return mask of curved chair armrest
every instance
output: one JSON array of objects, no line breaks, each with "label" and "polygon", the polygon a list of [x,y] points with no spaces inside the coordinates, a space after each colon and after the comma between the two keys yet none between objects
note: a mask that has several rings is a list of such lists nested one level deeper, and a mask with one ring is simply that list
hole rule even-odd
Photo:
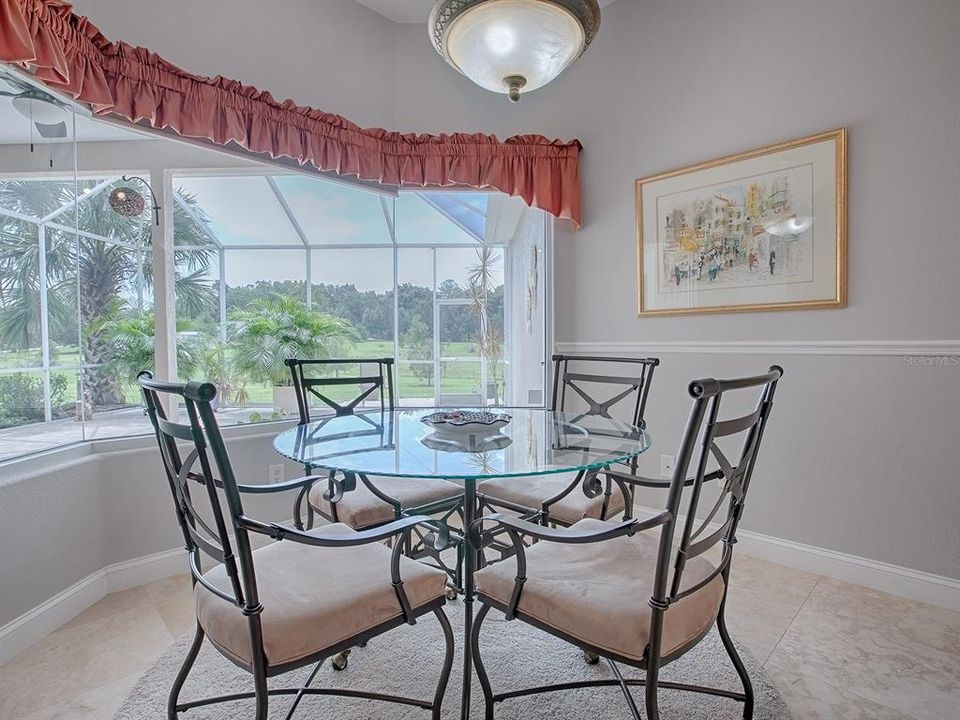
[{"label": "curved chair armrest", "polygon": [[494,522],[499,526],[505,529],[510,537],[516,562],[516,574],[513,593],[505,611],[506,619],[511,620],[515,617],[523,588],[527,578],[527,564],[525,546],[521,536],[530,536],[544,541],[577,544],[597,543],[623,536],[631,536],[637,532],[666,524],[671,521],[672,515],[668,510],[644,520],[626,520],[618,524],[594,530],[555,529],[532,523],[515,517],[497,513],[474,521],[470,528],[470,541],[478,548],[482,537],[482,524],[485,520]]},{"label": "curved chair armrest", "polygon": [[[578,473],[578,475],[562,490],[542,502],[541,509],[545,512],[549,512],[550,507],[574,492],[577,486],[582,484],[584,477],[584,473]],[[590,476],[596,478],[596,472]]]},{"label": "curved chair armrest", "polygon": [[[672,481],[667,478],[650,478],[628,473],[612,470],[604,471],[604,474],[614,479],[637,486],[656,488],[669,488]],[[721,478],[725,475],[719,469],[704,475],[704,482]],[[687,487],[693,485],[696,479],[691,477],[684,480],[684,486]]]},{"label": "curved chair armrest", "polygon": [[[265,534],[278,541],[289,540],[306,545],[324,547],[353,547],[377,542],[399,534],[408,533],[415,525],[423,525],[436,532],[434,547],[439,551],[445,548],[449,541],[449,533],[443,524],[438,525],[429,516],[418,515],[404,518],[372,529],[344,534],[326,534],[314,531],[308,533],[297,529],[281,526],[275,523],[264,523],[245,516],[240,516],[237,520],[238,527],[254,532]],[[415,620],[408,597],[404,588],[401,573],[402,549],[407,543],[400,541],[393,543],[390,565],[390,578],[405,620],[409,624],[414,624]]]},{"label": "curved chair armrest", "polygon": [[475,520],[470,529],[470,541],[478,548],[481,540],[483,522],[492,522],[508,531],[511,536],[526,536],[545,541],[572,544],[583,544],[600,542],[626,535],[632,535],[638,532],[665,524],[670,520],[671,515],[667,510],[646,520],[632,519],[597,530],[578,530],[567,528],[551,528],[508,515],[497,513]]},{"label": "curved chair armrest", "polygon": [[291,540],[302,544],[325,547],[346,547],[363,545],[383,540],[408,531],[414,526],[423,525],[436,532],[435,548],[442,551],[449,543],[449,533],[445,525],[437,522],[425,514],[403,518],[371,529],[342,534],[326,534],[316,531],[307,532],[273,523],[265,523],[246,516],[241,516],[238,521],[239,526],[249,531],[264,534],[276,540]]},{"label": "curved chair armrest", "polygon": [[279,483],[250,485],[238,484],[237,488],[240,493],[256,494],[266,494],[286,491],[294,489],[299,489],[313,484],[318,481],[325,480],[326,476],[311,475]]}]

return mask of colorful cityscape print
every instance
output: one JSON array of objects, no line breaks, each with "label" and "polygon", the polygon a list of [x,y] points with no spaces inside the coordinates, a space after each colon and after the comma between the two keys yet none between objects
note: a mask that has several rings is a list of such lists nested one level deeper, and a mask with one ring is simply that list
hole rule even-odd
[{"label": "colorful cityscape print", "polygon": [[809,165],[682,192],[658,198],[659,292],[666,293],[719,288],[724,289],[812,280],[812,227],[797,234],[778,233],[778,224],[812,215],[812,173]]}]

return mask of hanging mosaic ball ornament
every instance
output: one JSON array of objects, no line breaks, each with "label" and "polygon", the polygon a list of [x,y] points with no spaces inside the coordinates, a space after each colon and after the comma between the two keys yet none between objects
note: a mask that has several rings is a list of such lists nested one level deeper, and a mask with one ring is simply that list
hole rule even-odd
[{"label": "hanging mosaic ball ornament", "polygon": [[145,200],[142,194],[136,190],[130,187],[123,186],[115,189],[110,193],[109,199],[109,203],[113,210],[122,216],[133,217],[141,215],[145,208]]}]

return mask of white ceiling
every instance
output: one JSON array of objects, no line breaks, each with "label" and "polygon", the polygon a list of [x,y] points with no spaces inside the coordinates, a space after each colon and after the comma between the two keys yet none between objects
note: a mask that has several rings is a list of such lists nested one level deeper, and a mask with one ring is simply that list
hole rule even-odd
[{"label": "white ceiling", "polygon": [[[402,23],[426,23],[430,12],[436,0],[355,0],[359,3],[395,22]],[[615,0],[599,0],[599,5],[604,8]]]}]

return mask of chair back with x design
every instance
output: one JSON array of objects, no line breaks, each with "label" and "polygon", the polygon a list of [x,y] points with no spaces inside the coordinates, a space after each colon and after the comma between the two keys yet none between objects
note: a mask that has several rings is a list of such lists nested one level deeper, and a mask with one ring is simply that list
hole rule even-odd
[{"label": "chair back with x design", "polygon": [[[296,396],[301,425],[311,422],[310,412],[311,398],[316,398],[337,417],[355,414],[358,407],[372,396],[378,397],[380,410],[393,410],[395,406],[395,397],[393,373],[394,358],[333,359],[309,360],[293,358],[285,361],[291,372]],[[357,387],[357,394],[347,401],[332,398],[331,387]],[[352,366],[359,366],[358,373],[345,375],[335,372],[332,376],[315,374]]]},{"label": "chair back with x design", "polygon": [[[687,427],[678,454],[666,508],[675,519],[686,514],[682,524],[673,519],[664,529],[652,604],[659,602],[671,604],[700,590],[718,574],[726,573],[732,556],[732,550],[764,431],[772,408],[776,388],[783,371],[779,366],[772,366],[765,375],[729,380],[701,380],[690,383],[689,391],[694,401]],[[684,568],[690,560],[705,553],[719,542],[723,542],[723,554],[713,573],[688,587],[683,586]],[[753,411],[745,415],[728,419],[720,419],[721,402],[726,395],[752,388],[760,388],[760,397]],[[710,509],[703,513],[700,508],[702,492],[711,458],[722,473],[720,493]],[[719,445],[724,438],[738,439],[740,447],[735,466]],[[672,552],[674,525],[680,529],[680,536],[671,570],[669,566]],[[687,503],[681,508],[681,496],[687,487],[691,489]],[[686,479],[692,467],[693,481]]]},{"label": "chair back with x design", "polygon": [[[155,431],[165,472],[174,502],[177,519],[183,534],[193,581],[201,584],[215,595],[251,613],[256,613],[259,607],[251,544],[246,530],[238,526],[237,520],[243,516],[242,502],[234,474],[211,404],[216,395],[215,385],[193,382],[183,384],[155,381],[149,372],[141,372],[138,379],[148,416]],[[213,585],[204,577],[202,555],[223,564],[230,583],[229,592]],[[164,411],[160,396],[169,396],[181,404],[188,417],[188,424],[171,421]],[[203,491],[205,507],[198,506],[191,492],[191,485]],[[181,455],[178,441],[189,449],[185,457]]]},{"label": "chair back with x design", "polygon": [[[568,411],[567,388],[586,405],[586,409],[567,420],[575,424],[587,416],[598,416],[609,419],[612,407],[631,398],[633,402],[630,419],[632,425],[645,427],[643,417],[654,370],[659,364],[659,358],[631,358],[600,356],[557,355],[553,356],[554,367],[553,388],[551,408],[555,411]],[[582,363],[598,364],[621,369],[608,371],[621,374],[601,374],[584,372],[579,369]],[[599,393],[601,388],[608,391],[604,400],[598,400],[593,396]]]}]

